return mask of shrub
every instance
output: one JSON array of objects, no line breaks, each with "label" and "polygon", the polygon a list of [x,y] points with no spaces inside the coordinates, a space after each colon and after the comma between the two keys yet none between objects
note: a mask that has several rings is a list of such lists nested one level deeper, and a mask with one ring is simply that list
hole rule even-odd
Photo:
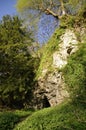
[{"label": "shrub", "polygon": [[28,111],[22,110],[15,110],[17,111],[12,110],[14,111],[10,111],[4,112],[5,111],[1,112],[0,113],[0,130],[12,130],[14,128],[15,124],[16,124],[21,121],[25,119],[25,118],[33,113],[33,110],[26,110]]},{"label": "shrub", "polygon": [[67,87],[71,96],[74,100],[77,99],[78,99],[78,101],[83,103],[84,104],[85,104],[86,96],[85,92],[86,94],[86,43],[82,43],[81,45],[80,43],[79,49],[76,53],[71,55],[68,61],[68,63],[64,69],[63,68],[63,72],[65,79],[66,84],[67,82]]},{"label": "shrub", "polygon": [[0,130],[12,130],[14,126],[19,120],[20,118],[16,115],[12,113],[8,112],[4,112],[6,113],[0,113]]}]

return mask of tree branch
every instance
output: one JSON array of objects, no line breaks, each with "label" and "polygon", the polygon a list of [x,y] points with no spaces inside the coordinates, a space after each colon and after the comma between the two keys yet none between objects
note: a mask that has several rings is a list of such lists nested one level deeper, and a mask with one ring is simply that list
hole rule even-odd
[{"label": "tree branch", "polygon": [[57,18],[59,18],[58,14],[55,13],[51,10],[47,8],[45,11],[46,14],[48,15],[52,15]]},{"label": "tree branch", "polygon": [[66,13],[64,6],[64,4],[63,0],[60,0],[62,11],[62,15],[65,15]]}]

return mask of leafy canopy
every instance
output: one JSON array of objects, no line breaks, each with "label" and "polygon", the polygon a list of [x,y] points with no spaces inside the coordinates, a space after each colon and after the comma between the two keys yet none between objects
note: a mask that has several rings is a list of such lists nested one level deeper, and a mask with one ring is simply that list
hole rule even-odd
[{"label": "leafy canopy", "polygon": [[22,21],[16,16],[12,17],[8,15],[6,17],[5,15],[0,23],[0,105],[7,105],[12,107],[14,106],[21,107],[24,105],[26,97],[29,99],[31,91],[33,84],[33,79],[35,75],[34,70],[34,59],[31,55],[29,51],[29,46],[31,46],[32,39],[31,41],[30,36],[30,34],[26,29],[22,27]]},{"label": "leafy canopy", "polygon": [[20,1],[22,0],[17,0],[17,2],[16,6],[18,10],[19,12],[20,10],[20,12],[25,10],[28,9],[34,9],[39,10],[47,14],[55,15],[59,13],[60,10],[60,13],[64,11],[68,12],[68,11],[70,12],[71,10],[70,9],[74,10],[78,10],[76,11],[79,12],[79,10],[84,8],[85,6],[86,8],[86,1],[84,0],[80,1],[82,0],[24,0]]}]

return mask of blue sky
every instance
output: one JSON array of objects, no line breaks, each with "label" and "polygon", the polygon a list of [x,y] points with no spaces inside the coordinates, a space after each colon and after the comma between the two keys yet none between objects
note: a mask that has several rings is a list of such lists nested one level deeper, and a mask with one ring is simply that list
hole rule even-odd
[{"label": "blue sky", "polygon": [[16,0],[0,0],[0,21],[1,19],[4,15],[10,14],[8,15],[12,15],[16,14],[16,7],[15,9]]},{"label": "blue sky", "polygon": [[36,37],[37,37],[39,42],[42,43],[46,43],[48,40],[52,35],[59,24],[59,21],[57,19],[50,15],[47,15],[43,14],[39,22],[39,26],[38,24],[39,29],[38,29]]},{"label": "blue sky", "polygon": [[[39,31],[35,32],[36,41],[40,42],[41,43],[45,43],[51,36],[58,25],[58,20],[57,20],[53,17],[49,15],[44,15],[46,14],[42,15],[42,16],[38,24],[38,30]],[[9,14],[9,15],[13,15],[17,14],[17,12],[15,6],[17,0],[0,0],[0,20],[1,20],[3,16]],[[29,18],[28,21],[29,23]]]}]

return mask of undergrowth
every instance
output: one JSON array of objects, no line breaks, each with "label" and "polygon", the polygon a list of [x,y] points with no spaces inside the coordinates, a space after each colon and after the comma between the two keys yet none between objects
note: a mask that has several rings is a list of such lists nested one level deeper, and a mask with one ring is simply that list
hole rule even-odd
[{"label": "undergrowth", "polygon": [[86,128],[86,118],[85,114],[86,116],[86,111],[82,105],[72,103],[68,102],[64,103],[63,103],[58,106],[50,108],[47,108],[34,113],[35,114],[31,114],[33,115],[29,117],[24,121],[22,122],[15,127],[14,130],[85,130]]},{"label": "undergrowth", "polygon": [[6,111],[0,112],[0,130],[12,130],[17,123],[23,120],[28,116],[32,114],[32,111],[16,110],[17,111],[12,110],[14,111]]},{"label": "undergrowth", "polygon": [[63,73],[66,84],[67,84],[67,88],[72,98],[73,99],[75,100],[76,99],[80,102],[81,102],[86,105],[86,43],[80,43],[78,51],[70,56],[68,60],[68,63],[63,70]]}]

